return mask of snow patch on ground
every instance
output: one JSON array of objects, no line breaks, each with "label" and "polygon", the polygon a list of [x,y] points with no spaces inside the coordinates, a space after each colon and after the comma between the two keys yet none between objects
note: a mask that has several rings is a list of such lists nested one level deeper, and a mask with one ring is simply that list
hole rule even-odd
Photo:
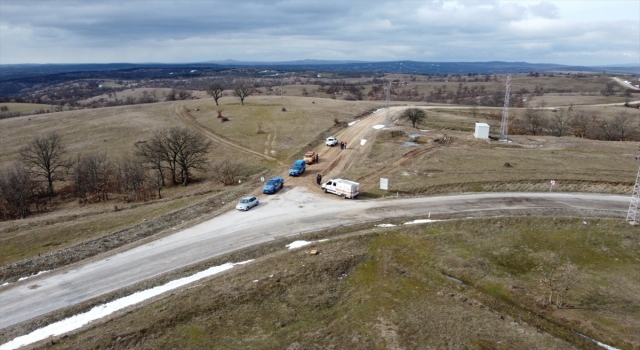
[{"label": "snow patch on ground", "polygon": [[301,241],[295,241],[285,246],[290,249],[294,249],[308,245],[314,243],[314,242],[307,241],[303,241],[299,240]]},{"label": "snow patch on ground", "polygon": [[360,144],[361,146],[366,145],[364,144],[368,141],[365,139],[361,139]]},{"label": "snow patch on ground", "polygon": [[51,336],[55,336],[63,334],[79,328],[93,321],[109,315],[124,308],[141,302],[166,292],[193,282],[229,269],[238,264],[247,264],[250,260],[238,263],[228,263],[210,268],[190,276],[169,282],[163,285],[135,293],[126,297],[121,298],[105,304],[99,305],[84,313],[76,315],[36,330],[26,335],[18,337],[7,343],[0,345],[0,350],[6,350],[15,349],[47,338]]},{"label": "snow patch on ground", "polygon": [[351,126],[360,121],[358,120],[354,120],[356,121],[349,122],[348,125],[349,126]]},{"label": "snow patch on ground", "polygon": [[28,279],[45,273],[49,272],[49,270],[44,270],[46,271],[41,271],[35,274],[30,276],[18,278],[20,279],[17,281],[20,281]]},{"label": "snow patch on ground", "polygon": [[429,223],[439,221],[443,221],[441,220],[422,219],[418,219],[409,222],[405,222],[404,225],[417,224],[425,223]]},{"label": "snow patch on ground", "polygon": [[380,224],[378,225],[374,225],[377,227],[394,227],[398,225],[390,224]]},{"label": "snow patch on ground", "polygon": [[378,124],[379,125],[374,125],[373,128],[376,129],[381,129],[385,127],[384,125]]}]

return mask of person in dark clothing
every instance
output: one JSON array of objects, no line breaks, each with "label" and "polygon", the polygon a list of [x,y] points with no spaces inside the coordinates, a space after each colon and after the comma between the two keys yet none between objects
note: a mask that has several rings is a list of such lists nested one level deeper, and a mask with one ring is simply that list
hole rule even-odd
[{"label": "person in dark clothing", "polygon": [[342,151],[344,148],[344,142],[342,142],[340,143],[341,149]]},{"label": "person in dark clothing", "polygon": [[317,184],[320,185],[322,180],[322,178],[321,174],[318,174],[317,177]]}]

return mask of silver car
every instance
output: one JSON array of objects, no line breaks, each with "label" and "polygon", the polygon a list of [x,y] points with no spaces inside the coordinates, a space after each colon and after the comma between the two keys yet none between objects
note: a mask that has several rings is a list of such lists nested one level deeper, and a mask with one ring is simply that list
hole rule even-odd
[{"label": "silver car", "polygon": [[329,146],[334,146],[338,144],[338,140],[335,137],[331,136],[326,139],[326,145]]},{"label": "silver car", "polygon": [[240,200],[236,207],[237,211],[238,210],[248,211],[251,208],[258,205],[259,201],[257,197],[252,196],[250,197],[245,197]]}]

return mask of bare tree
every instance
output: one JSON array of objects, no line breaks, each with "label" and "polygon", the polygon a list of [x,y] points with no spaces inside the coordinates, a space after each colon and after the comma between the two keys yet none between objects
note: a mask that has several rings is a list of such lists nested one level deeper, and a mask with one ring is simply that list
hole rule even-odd
[{"label": "bare tree", "polygon": [[111,165],[108,161],[106,153],[88,153],[88,154],[79,154],[73,170],[75,190],[76,195],[82,199],[83,203],[87,203],[90,199],[89,195],[93,195],[93,199],[98,200],[107,200],[109,191],[111,187],[113,172]]},{"label": "bare tree", "polygon": [[224,85],[220,82],[216,81],[209,85],[207,89],[207,93],[213,97],[216,105],[218,105],[218,101],[222,96],[223,91],[225,90]]},{"label": "bare tree", "polygon": [[532,135],[536,135],[542,133],[547,124],[546,118],[544,114],[544,108],[535,108],[527,107],[524,112],[523,119],[527,129]]},{"label": "bare tree", "polygon": [[603,96],[611,96],[615,94],[615,84],[614,82],[610,82],[606,84],[605,88],[604,88],[600,91]]},{"label": "bare tree", "polygon": [[177,151],[177,162],[181,170],[182,179],[182,183],[185,187],[188,184],[190,171],[192,169],[204,171],[208,165],[207,154],[212,142],[199,133],[191,130],[186,128],[173,128],[171,133],[172,137],[168,140],[171,145],[172,149]]},{"label": "bare tree", "polygon": [[172,89],[167,95],[165,99],[167,101],[174,101],[178,98],[176,98],[177,93],[175,89]]},{"label": "bare tree", "polygon": [[401,117],[409,119],[412,123],[413,127],[415,128],[417,123],[422,123],[426,118],[426,113],[424,110],[417,108],[409,108],[411,109],[406,109],[403,113]]},{"label": "bare tree", "polygon": [[249,96],[253,94],[255,90],[249,81],[241,80],[234,85],[234,90],[233,94],[240,99],[242,106],[244,103],[244,99]]},{"label": "bare tree", "polygon": [[565,306],[565,297],[576,285],[580,283],[582,279],[579,273],[577,266],[569,262],[561,263],[563,260],[554,254],[543,260],[541,264],[534,269],[542,275],[537,281],[545,288],[545,300],[547,304],[553,304],[555,295],[555,305],[559,308]]},{"label": "bare tree", "polygon": [[165,147],[165,141],[163,138],[161,133],[156,132],[147,142],[136,144],[136,148],[135,155],[143,159],[150,169],[152,169],[156,172],[160,187],[165,187],[165,175],[164,171],[166,166],[165,162],[170,158],[167,153]]},{"label": "bare tree", "polygon": [[610,121],[612,132],[616,139],[620,141],[624,141],[634,129],[635,129],[633,125],[633,121],[630,114],[626,112],[620,112]]},{"label": "bare tree", "polygon": [[30,212],[37,186],[36,182],[32,180],[31,174],[29,170],[24,168],[21,164],[16,162],[5,170],[0,172],[0,203],[4,210],[0,212],[0,216],[8,218],[12,218],[16,217],[25,218]]},{"label": "bare tree", "polygon": [[591,120],[586,112],[582,110],[579,110],[575,112],[570,120],[570,124],[573,130],[575,135],[581,138],[584,138],[590,130],[592,126],[591,124]]},{"label": "bare tree", "polygon": [[192,92],[187,90],[180,90],[177,95],[178,99],[181,100],[185,100],[191,97],[192,96]]},{"label": "bare tree", "polygon": [[34,137],[27,145],[20,150],[20,158],[22,163],[37,177],[44,178],[48,184],[48,192],[51,196],[54,193],[53,186],[54,181],[58,180],[63,170],[69,166],[69,162],[64,159],[66,151],[61,138],[57,133],[51,133]]},{"label": "bare tree", "polygon": [[233,161],[229,159],[225,159],[214,164],[212,168],[213,177],[216,181],[220,181],[225,185],[231,185],[237,182],[238,178],[242,173],[244,169],[242,163]]},{"label": "bare tree", "polygon": [[555,111],[550,119],[550,128],[553,135],[559,137],[566,135],[568,130],[571,117],[571,110],[558,109],[560,110]]},{"label": "bare tree", "polygon": [[140,198],[145,201],[147,201],[149,194],[150,179],[148,175],[148,170],[141,161],[129,157],[125,157],[119,161],[118,168],[118,181],[119,185],[128,195],[129,201],[136,201]]}]

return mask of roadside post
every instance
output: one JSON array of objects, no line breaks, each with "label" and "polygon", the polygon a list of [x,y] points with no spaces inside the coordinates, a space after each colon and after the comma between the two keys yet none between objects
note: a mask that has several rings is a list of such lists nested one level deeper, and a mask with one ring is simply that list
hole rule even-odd
[{"label": "roadside post", "polygon": [[552,192],[552,189],[555,184],[555,182],[556,181],[552,180],[550,182],[550,192]]}]

